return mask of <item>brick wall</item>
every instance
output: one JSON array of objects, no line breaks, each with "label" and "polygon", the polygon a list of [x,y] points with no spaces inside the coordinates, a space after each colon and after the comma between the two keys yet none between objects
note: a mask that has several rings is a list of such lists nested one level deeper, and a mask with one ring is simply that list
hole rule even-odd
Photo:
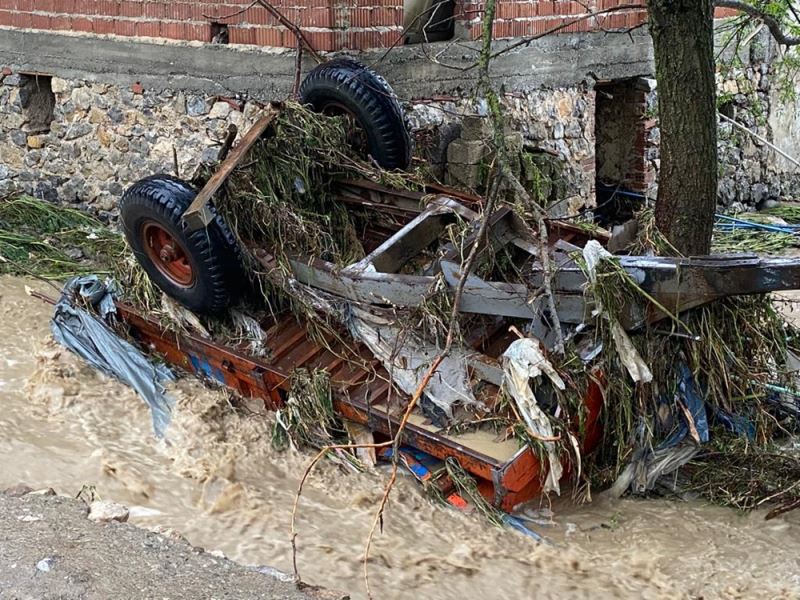
[{"label": "brick wall", "polygon": [[[587,13],[586,5],[594,12],[598,12],[620,6],[637,4],[628,0],[590,0],[586,2],[577,2],[569,0],[500,0],[497,4],[497,10],[493,34],[496,39],[505,38],[531,36],[556,30],[560,33],[569,33],[611,30],[622,30],[640,26],[647,21],[647,13],[645,9],[621,10],[586,19],[576,18]],[[481,22],[485,3],[471,0],[460,0],[457,16],[467,33],[466,37],[477,40],[481,35]]]},{"label": "brick wall", "polygon": [[[95,33],[207,42],[212,42],[212,22],[227,25],[229,43],[284,47],[296,47],[293,35],[262,7],[256,6],[243,11],[250,4],[250,0],[194,0],[0,0],[0,26]],[[272,3],[291,21],[299,25],[315,48],[324,52],[345,48],[359,49],[391,46],[403,30],[403,0],[276,0]]]},{"label": "brick wall", "polygon": [[658,136],[657,122],[654,116],[655,96],[652,90],[641,85],[639,80],[627,80],[606,84],[598,84],[595,89],[596,95],[596,174],[599,181],[607,185],[621,185],[626,189],[645,194],[651,191],[656,179],[655,161],[658,156],[657,146]]},{"label": "brick wall", "polygon": [[[271,16],[267,10],[259,6],[246,9],[251,0],[0,0],[0,26],[174,39],[191,41],[212,42],[215,22],[228,26],[228,43],[281,47],[295,47],[295,37]],[[403,0],[274,0],[273,4],[290,20],[299,25],[315,48],[322,51],[389,47],[397,43],[403,32]],[[624,10],[574,22],[576,15],[586,14],[586,5],[596,12],[631,3],[630,0],[590,0],[586,3],[570,0],[498,0],[494,34],[497,39],[541,34],[567,24],[561,33],[627,29],[642,25],[646,20],[646,11],[642,9]],[[476,0],[455,0],[455,17],[459,36],[469,39],[479,39],[484,3]],[[718,10],[718,16],[729,16],[727,12]]]}]

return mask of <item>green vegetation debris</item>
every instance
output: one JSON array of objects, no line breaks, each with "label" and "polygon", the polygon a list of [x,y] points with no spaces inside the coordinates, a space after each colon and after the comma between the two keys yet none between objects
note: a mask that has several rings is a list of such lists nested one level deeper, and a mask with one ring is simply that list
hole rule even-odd
[{"label": "green vegetation debris", "polygon": [[125,252],[124,239],[93,217],[79,210],[23,195],[0,199],[0,273],[35,276],[46,280],[62,280],[75,275],[99,272],[109,274],[113,271],[113,267]]},{"label": "green vegetation debris", "polygon": [[798,245],[798,236],[788,233],[748,229],[737,229],[727,232],[715,231],[712,242],[712,253],[745,253],[768,254],[777,254],[794,245]]},{"label": "green vegetation debris", "polygon": [[762,211],[762,212],[769,215],[783,219],[786,222],[790,224],[800,224],[800,203],[783,203],[779,205]]}]

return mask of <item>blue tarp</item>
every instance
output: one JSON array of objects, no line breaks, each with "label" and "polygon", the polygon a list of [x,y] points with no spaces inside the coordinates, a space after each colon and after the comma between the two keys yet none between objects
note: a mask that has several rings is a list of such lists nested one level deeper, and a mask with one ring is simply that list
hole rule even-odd
[{"label": "blue tarp", "polygon": [[[105,322],[117,314],[113,299],[117,289],[112,281],[103,283],[96,275],[75,277],[66,283],[56,307],[51,326],[54,337],[61,344],[85,360],[101,372],[130,386],[147,402],[151,409],[154,431],[158,437],[162,437],[169,423],[174,400],[166,393],[165,384],[175,380],[174,373],[164,365],[153,364],[142,352],[116,334]],[[80,300],[84,301],[95,313],[79,306]]]}]

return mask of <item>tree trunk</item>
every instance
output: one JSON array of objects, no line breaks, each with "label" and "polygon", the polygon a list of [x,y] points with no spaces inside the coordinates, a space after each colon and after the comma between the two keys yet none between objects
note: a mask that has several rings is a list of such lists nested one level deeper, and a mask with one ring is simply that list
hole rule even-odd
[{"label": "tree trunk", "polygon": [[658,193],[655,211],[656,225],[678,251],[685,256],[709,254],[717,192],[717,138],[713,22],[712,0],[648,0],[650,30],[654,44],[661,139],[660,149],[661,159]]}]

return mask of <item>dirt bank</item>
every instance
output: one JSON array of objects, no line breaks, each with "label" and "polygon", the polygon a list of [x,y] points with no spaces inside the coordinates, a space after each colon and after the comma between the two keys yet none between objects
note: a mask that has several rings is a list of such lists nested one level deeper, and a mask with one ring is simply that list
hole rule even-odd
[{"label": "dirt bank", "polygon": [[87,507],[83,502],[65,497],[27,494],[19,498],[0,492],[0,599],[57,598],[61,600],[84,600],[116,598],[157,598],[161,600],[200,599],[255,599],[316,600],[339,598],[343,596],[296,589],[294,582],[282,580],[277,572],[273,574],[242,566],[227,559],[203,551],[179,540],[172,540],[126,523],[97,524],[87,519]]}]

